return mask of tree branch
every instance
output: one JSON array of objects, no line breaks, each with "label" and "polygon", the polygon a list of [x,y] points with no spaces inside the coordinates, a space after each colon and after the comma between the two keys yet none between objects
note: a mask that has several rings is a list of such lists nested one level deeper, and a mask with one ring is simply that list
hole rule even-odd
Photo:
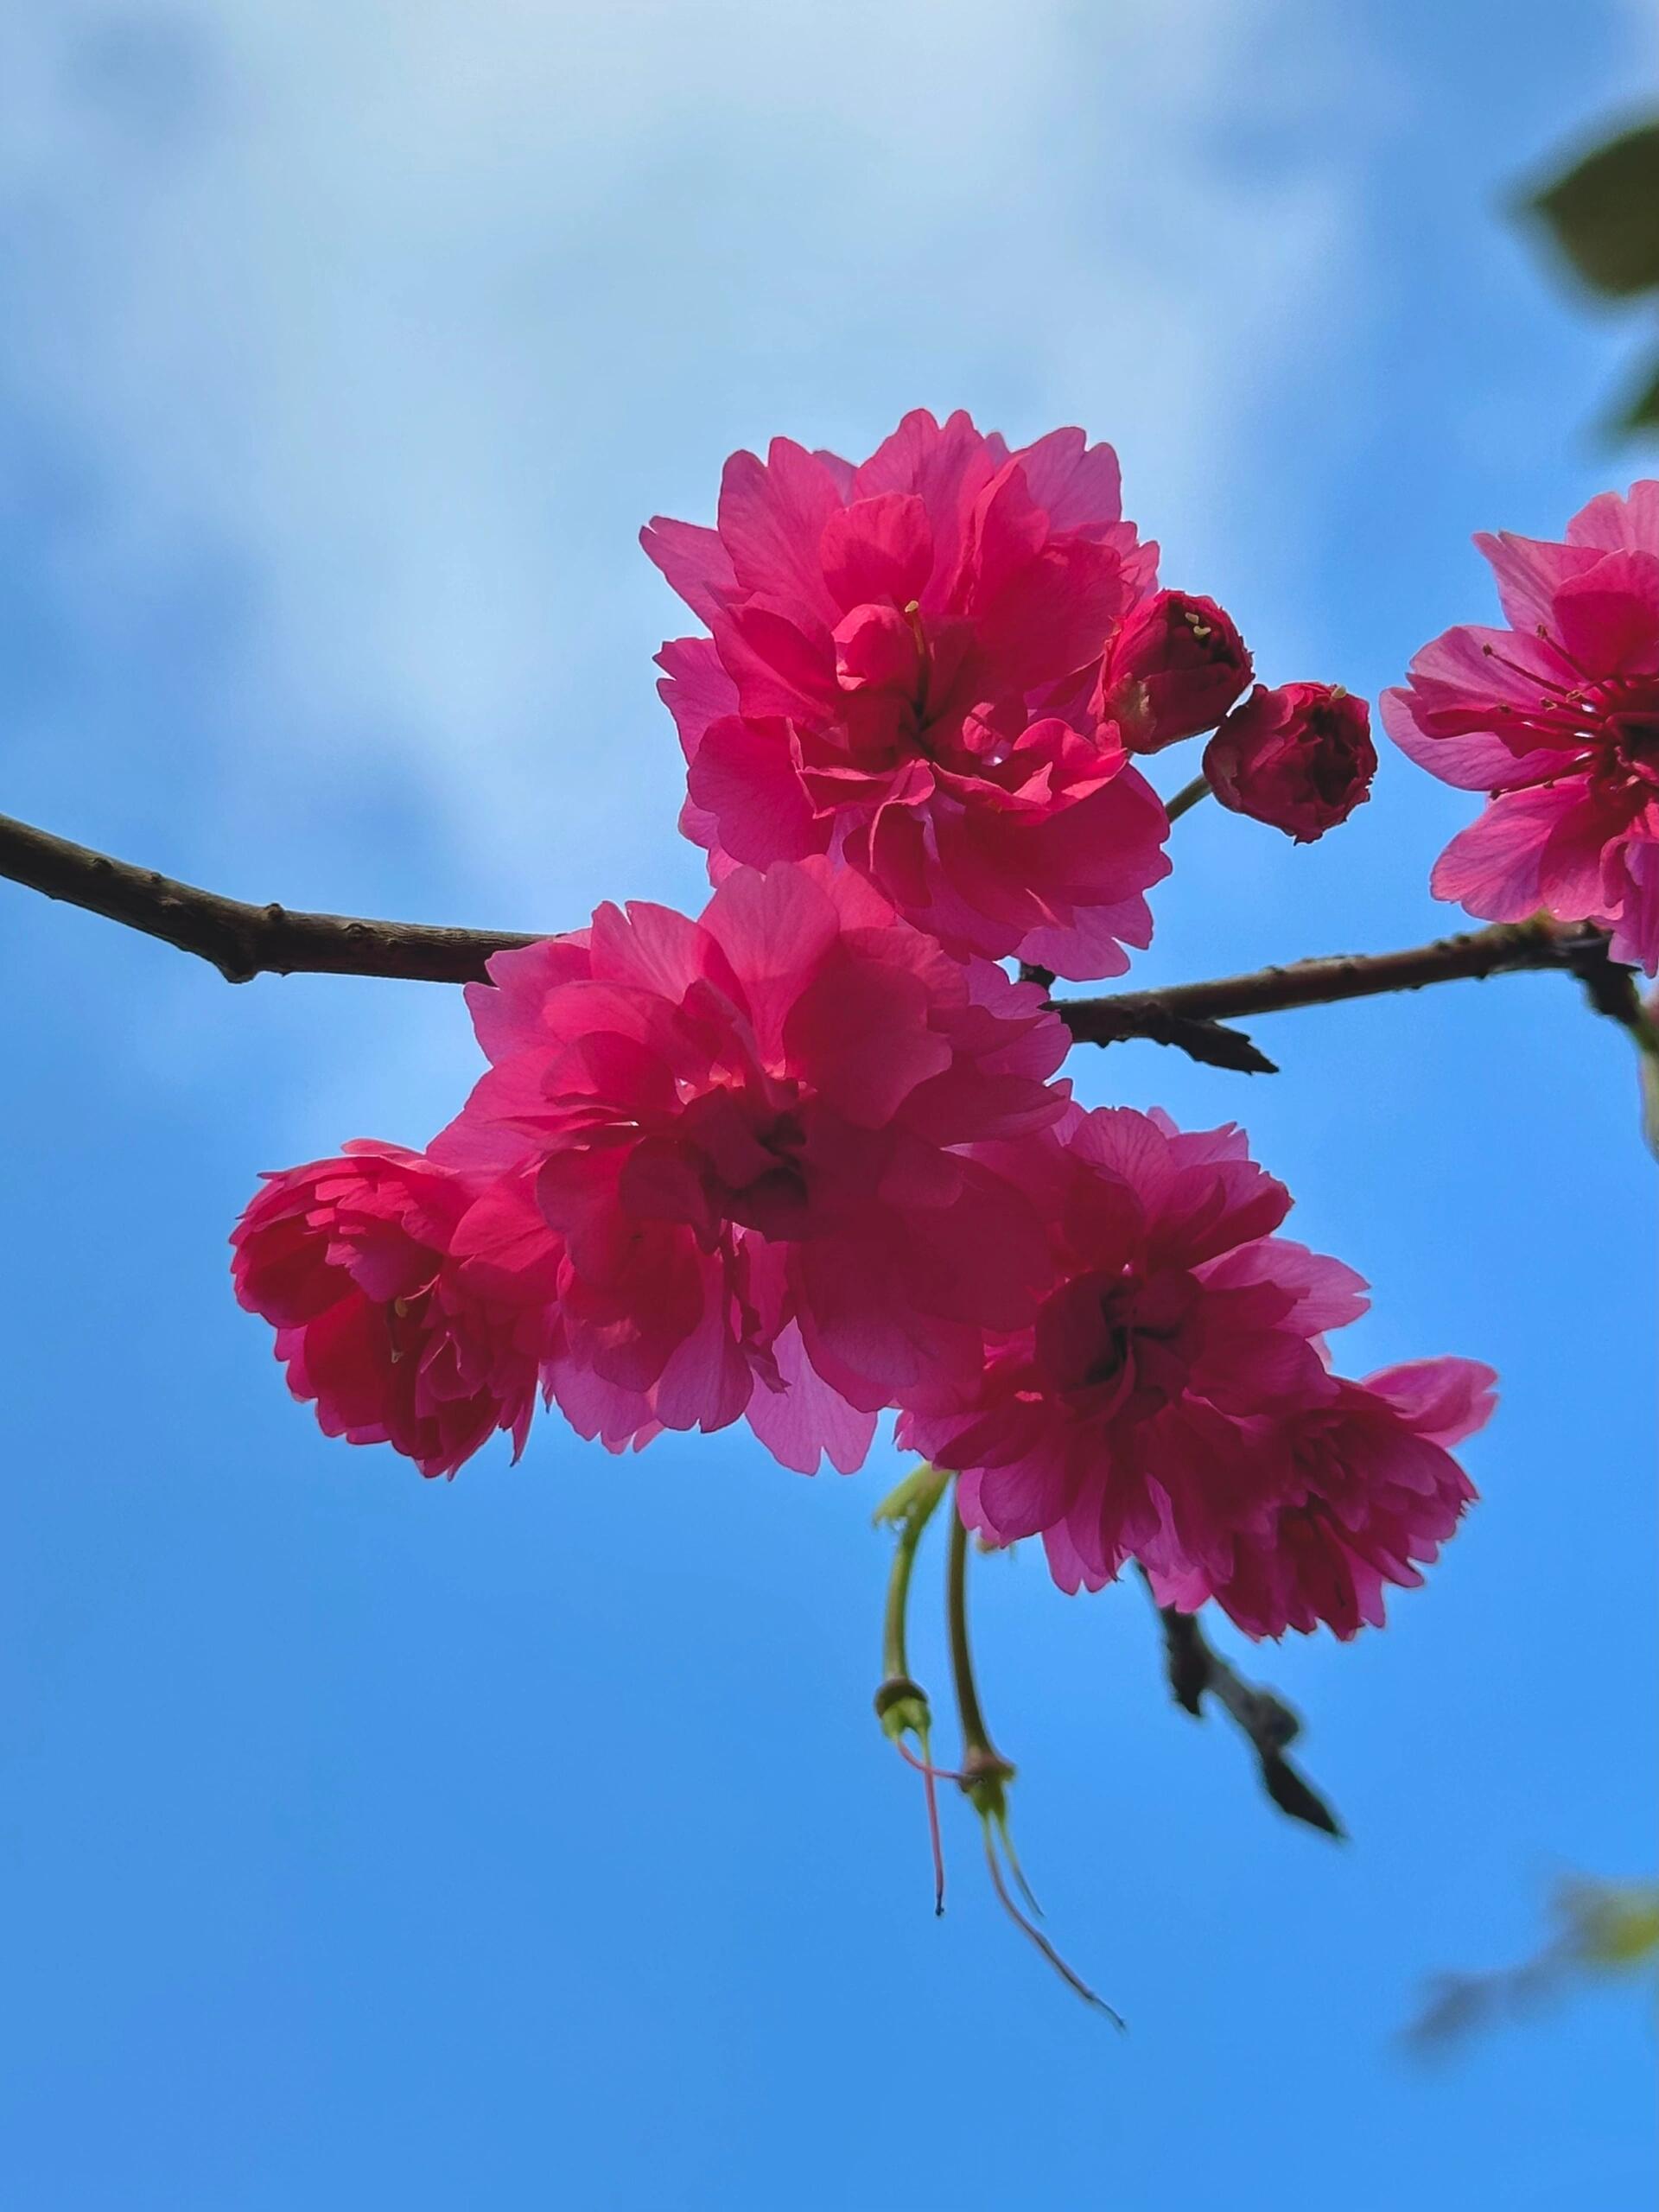
[{"label": "tree branch", "polygon": [[[1263,1785],[1272,1802],[1288,1815],[1341,1840],[1345,1834],[1334,1813],[1284,1753],[1300,1732],[1300,1719],[1274,1692],[1248,1684],[1208,1643],[1195,1616],[1160,1605],[1168,1681],[1175,1701],[1194,1717],[1202,1717],[1202,1700],[1207,1692],[1221,1705],[1255,1751]],[[1144,1567],[1137,1568],[1149,1592],[1151,1586]]]},{"label": "tree branch", "polygon": [[498,950],[537,941],[534,934],[487,931],[289,911],[277,905],[258,906],[232,899],[119,861],[0,815],[0,876],[170,944],[213,964],[230,982],[245,982],[261,974],[325,973],[457,983],[484,979],[487,957]]},{"label": "tree branch", "polygon": [[[1104,1045],[1135,1037],[1178,1045],[1199,1058],[1211,1057],[1192,1033],[1215,1029],[1220,1020],[1426,988],[1432,984],[1519,972],[1554,970],[1575,975],[1583,982],[1595,1009],[1634,1029],[1640,1013],[1631,974],[1608,959],[1606,936],[1598,929],[1535,917],[1523,922],[1495,925],[1391,953],[1324,957],[1211,981],[1056,1002],[1076,1041]],[[1249,1041],[1224,1031],[1230,1052]],[[1242,1057],[1223,1059],[1220,1065],[1243,1065]]]},{"label": "tree branch", "polygon": [[[232,899],[139,868],[0,815],[0,876],[172,944],[213,964],[230,982],[245,982],[259,974],[321,973],[455,983],[482,979],[493,952],[535,942],[537,933],[474,930],[289,910]],[[1556,970],[1578,976],[1596,1010],[1618,1021],[1642,1042],[1645,1023],[1631,974],[1608,958],[1606,938],[1599,931],[1537,919],[1497,925],[1391,953],[1323,957],[1217,980],[1052,1003],[1077,1041],[1103,1046],[1136,1037],[1177,1046],[1196,1059],[1236,1071],[1272,1072],[1274,1065],[1243,1033],[1222,1026],[1228,1019],[1421,988],[1435,983],[1527,970]]]}]

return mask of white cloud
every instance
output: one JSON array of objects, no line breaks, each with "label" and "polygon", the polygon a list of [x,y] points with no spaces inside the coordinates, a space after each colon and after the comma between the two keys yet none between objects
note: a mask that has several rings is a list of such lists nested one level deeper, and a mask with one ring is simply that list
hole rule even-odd
[{"label": "white cloud", "polygon": [[[1136,512],[1196,569],[1270,559],[1273,531],[1251,520],[1250,423],[1265,392],[1308,400],[1351,307],[1356,137],[1328,127],[1363,58],[1323,10],[1290,0],[1153,0],[1083,11],[1059,0],[941,0],[909,5],[531,0],[184,0],[167,12],[58,2],[0,30],[0,210],[13,237],[12,400],[97,486],[58,582],[90,640],[135,621],[159,575],[218,569],[245,581],[248,610],[214,701],[242,747],[228,786],[205,793],[204,829],[282,857],[342,780],[361,806],[385,779],[474,881],[495,880],[556,924],[607,888],[694,878],[671,844],[676,760],[647,660],[671,611],[632,542],[649,511],[708,512],[721,455],[777,430],[864,448],[909,404],[967,402],[1019,435],[1076,418],[1120,444]],[[1229,148],[1240,112],[1256,141]]]}]

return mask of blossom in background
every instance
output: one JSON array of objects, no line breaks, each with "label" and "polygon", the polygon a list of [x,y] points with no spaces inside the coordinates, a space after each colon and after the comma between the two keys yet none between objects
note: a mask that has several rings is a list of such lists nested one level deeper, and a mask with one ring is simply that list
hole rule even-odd
[{"label": "blossom in background", "polygon": [[1198,1571],[1173,1556],[1162,1565],[1156,1548],[1146,1562],[1158,1602],[1190,1611],[1212,1598],[1243,1630],[1255,1637],[1313,1631],[1322,1621],[1346,1640],[1363,1624],[1383,1625],[1385,1586],[1416,1586],[1477,1493],[1449,1448],[1485,1425],[1494,1407],[1492,1370],[1472,1361],[1447,1357],[1398,1366],[1356,1382],[1339,1378],[1335,1396],[1258,1428],[1263,1512],[1235,1535],[1232,1567],[1222,1576]]},{"label": "blossom in background", "polygon": [[642,1426],[717,1428],[743,1415],[785,1465],[859,1464],[880,1408],[971,1386],[986,1330],[1020,1326],[1047,1286],[1049,1255],[1039,1215],[1015,1180],[969,1154],[969,1145],[1039,1131],[1066,1110],[1066,1086],[1051,1083],[1070,1039],[1038,990],[984,964],[965,969],[911,927],[863,880],[815,860],[728,875],[697,922],[655,906],[602,906],[588,932],[499,955],[468,996],[491,1069],[435,1151],[476,1172],[531,1177],[538,1222],[506,1210],[499,1238],[474,1237],[466,1278],[500,1297],[549,1243],[557,1249],[558,1332],[546,1376],[564,1411],[583,1432],[620,1444]]},{"label": "blossom in background", "polygon": [[1384,694],[1382,716],[1390,735],[1412,759],[1453,786],[1490,793],[1484,811],[1442,854],[1431,877],[1434,893],[1489,921],[1517,921],[1541,909],[1564,922],[1587,921],[1611,931],[1612,957],[1659,971],[1659,482],[1595,498],[1568,524],[1564,543],[1503,534],[1475,540],[1492,566],[1508,628],[1454,627],[1421,651],[1411,664],[1408,684]]},{"label": "blossom in background", "polygon": [[726,464],[715,529],[658,518],[642,535],[646,551],[713,634],[671,641],[658,658],[689,769],[683,828],[711,855],[711,872],[829,853],[875,885],[895,910],[959,957],[1018,957],[1077,979],[1118,974],[1152,931],[1144,892],[1166,874],[1166,817],[1095,696],[1107,643],[1155,582],[1156,553],[1122,517],[1116,456],[1071,429],[1015,452],[957,412],[943,425],[918,410],[861,466],[777,440],[765,461],[741,452]]},{"label": "blossom in background", "polygon": [[[958,1504],[967,1523],[996,1543],[1042,1535],[1054,1579],[1066,1590],[1103,1586],[1133,1554],[1156,1570],[1185,1607],[1239,1584],[1238,1612],[1248,1613],[1249,1566],[1239,1540],[1300,1541],[1293,1510],[1322,1478],[1334,1512],[1351,1511],[1354,1491],[1332,1471],[1345,1451],[1357,1462],[1369,1449],[1396,1483],[1425,1478],[1402,1440],[1418,1406],[1406,1383],[1396,1422],[1381,1377],[1363,1401],[1328,1370],[1319,1338],[1364,1310],[1363,1283],[1349,1268],[1274,1235],[1291,1206],[1288,1192],[1249,1158],[1245,1137],[1234,1128],[1183,1135],[1160,1113],[1074,1109],[1058,1131],[1022,1148],[1028,1186],[1048,1221],[1058,1281],[1029,1327],[991,1344],[982,1377],[969,1400],[902,1418],[899,1440],[959,1475]],[[1370,1497],[1374,1554],[1382,1554],[1402,1510],[1378,1490]],[[1412,1526],[1412,1540],[1450,1529],[1438,1498]],[[1313,1579],[1307,1567],[1283,1570],[1282,1588],[1296,1593]],[[1373,1418],[1387,1435],[1356,1441],[1348,1427]]]},{"label": "blossom in background", "polygon": [[358,1142],[343,1156],[268,1176],[232,1234],[234,1287],[240,1304],[275,1325],[277,1352],[296,1397],[315,1402],[323,1432],[358,1443],[388,1442],[430,1477],[450,1475],[498,1430],[508,1430],[521,1451],[534,1409],[538,1375],[553,1323],[550,1270],[526,1287],[528,1297],[485,1297],[464,1284],[455,1249],[480,1189],[457,1173],[400,1147]]},{"label": "blossom in background", "polygon": [[1204,753],[1204,772],[1217,798],[1229,809],[1282,830],[1300,842],[1313,842],[1344,820],[1367,798],[1378,761],[1370,733],[1370,713],[1366,702],[1338,687],[1298,683],[1274,690],[1259,685],[1228,715]]},{"label": "blossom in background", "polygon": [[1098,722],[1113,726],[1129,751],[1147,754],[1216,728],[1250,683],[1252,658],[1233,621],[1214,601],[1163,590],[1140,601],[1128,613],[1108,645],[1092,706]]}]

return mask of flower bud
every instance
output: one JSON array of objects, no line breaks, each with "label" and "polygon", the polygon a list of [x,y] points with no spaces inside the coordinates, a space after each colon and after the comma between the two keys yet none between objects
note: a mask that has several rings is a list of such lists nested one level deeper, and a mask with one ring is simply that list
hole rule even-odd
[{"label": "flower bud", "polygon": [[1212,600],[1163,590],[1143,601],[1129,613],[1108,648],[1094,702],[1096,715],[1116,724],[1127,750],[1150,753],[1217,726],[1251,680],[1252,658],[1230,617]]},{"label": "flower bud", "polygon": [[1204,772],[1216,797],[1228,808],[1281,830],[1298,842],[1312,842],[1343,820],[1366,799],[1377,764],[1366,702],[1338,687],[1300,683],[1273,690],[1257,684],[1249,698],[1229,715],[1205,751]]}]

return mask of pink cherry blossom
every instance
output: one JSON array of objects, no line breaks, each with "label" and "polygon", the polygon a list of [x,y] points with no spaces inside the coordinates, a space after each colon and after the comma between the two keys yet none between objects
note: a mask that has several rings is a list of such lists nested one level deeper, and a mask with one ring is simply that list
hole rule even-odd
[{"label": "pink cherry blossom", "polygon": [[1116,455],[1069,429],[1015,452],[957,412],[944,425],[917,411],[861,466],[777,440],[765,461],[742,452],[727,462],[714,530],[658,518],[642,537],[648,553],[713,635],[671,641],[658,658],[690,772],[683,828],[711,854],[711,873],[828,853],[868,878],[899,913],[963,957],[1015,956],[1076,979],[1116,975],[1151,937],[1145,890],[1168,872],[1164,809],[1090,702],[1107,639],[1155,582],[1155,553],[1122,518]]},{"label": "pink cherry blossom", "polygon": [[233,1231],[233,1281],[239,1302],[276,1326],[276,1349],[296,1397],[315,1402],[323,1432],[357,1443],[389,1442],[429,1477],[451,1474],[499,1429],[510,1431],[521,1451],[533,1414],[538,1370],[552,1325],[549,1275],[528,1286],[528,1296],[489,1297],[464,1284],[455,1253],[480,1194],[463,1176],[402,1148],[364,1142],[349,1147],[346,1157],[315,1162],[268,1177]]},{"label": "pink cherry blossom", "polygon": [[[715,1429],[743,1415],[786,1465],[858,1465],[880,1407],[973,1384],[985,1332],[1027,1324],[1051,1268],[1042,1221],[1016,1182],[968,1148],[1041,1130],[1065,1110],[1066,1087],[1050,1083],[1069,1040],[1039,991],[987,964],[964,968],[905,923],[868,884],[822,858],[729,874],[697,922],[657,906],[601,906],[586,933],[496,956],[490,983],[468,991],[479,1036],[493,1065],[434,1152],[479,1171],[531,1172],[544,1230],[557,1246],[558,1340],[548,1359],[548,1382],[578,1427],[619,1443],[638,1422]],[[469,1264],[512,1271],[537,1243],[508,1221],[505,1262],[476,1250]]]},{"label": "pink cherry blossom", "polygon": [[1366,702],[1338,687],[1300,683],[1273,690],[1259,685],[1227,717],[1205,751],[1204,772],[1217,798],[1229,809],[1281,830],[1300,842],[1313,842],[1367,800],[1377,765]]},{"label": "pink cherry blossom", "polygon": [[1218,1575],[1176,1560],[1163,1567],[1154,1553],[1146,1562],[1158,1601],[1191,1611],[1211,1598],[1251,1637],[1278,1637],[1289,1629],[1309,1633],[1323,1621],[1345,1641],[1363,1624],[1383,1625],[1385,1586],[1415,1587],[1477,1492],[1448,1448],[1484,1426],[1493,1408],[1493,1371],[1472,1361],[1443,1357],[1383,1370],[1360,1382],[1340,1381],[1335,1398],[1258,1427],[1264,1492],[1272,1500],[1260,1522],[1236,1533],[1231,1567]]},{"label": "pink cherry blossom", "polygon": [[1115,725],[1126,746],[1135,753],[1153,753],[1217,727],[1250,681],[1253,660],[1235,624],[1214,601],[1163,590],[1143,600],[1132,609],[1109,644],[1093,707],[1099,720]]},{"label": "pink cherry blossom", "polygon": [[1232,1568],[1236,1530],[1258,1523],[1277,1490],[1266,1490],[1257,1426],[1332,1403],[1341,1387],[1327,1370],[1316,1339],[1363,1311],[1363,1281],[1346,1267],[1274,1235],[1291,1205],[1288,1192],[1249,1158],[1245,1136],[1232,1128],[1183,1135],[1161,1114],[1106,1108],[1071,1114],[1058,1133],[1025,1144],[1019,1166],[1048,1224],[1058,1281],[1028,1327],[991,1342],[983,1374],[967,1399],[906,1414],[899,1440],[941,1466],[959,1471],[958,1506],[968,1524],[998,1543],[1042,1535],[1054,1579],[1066,1590],[1103,1586],[1132,1553],[1150,1553],[1216,1580]]},{"label": "pink cherry blossom", "polygon": [[1565,543],[1529,540],[1506,532],[1475,540],[1492,566],[1508,628],[1454,627],[1427,647],[1413,661],[1408,686],[1385,694],[1382,710],[1388,732],[1410,757],[1452,785],[1490,794],[1486,809],[1443,853],[1431,877],[1434,893],[1489,921],[1519,920],[1541,909],[1564,922],[1589,921],[1611,931],[1613,957],[1659,971],[1659,481],[1593,499],[1568,524]]}]

